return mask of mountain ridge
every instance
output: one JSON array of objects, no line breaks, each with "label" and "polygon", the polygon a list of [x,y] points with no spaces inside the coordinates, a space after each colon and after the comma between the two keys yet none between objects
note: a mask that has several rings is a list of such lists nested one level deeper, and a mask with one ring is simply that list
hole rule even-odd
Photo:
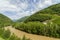
[{"label": "mountain ridge", "polygon": [[60,4],[56,4],[56,5],[51,6],[45,9],[39,11],[32,15],[23,22],[21,23],[17,23],[12,26],[19,30],[24,31],[28,33],[40,35],[47,36],[51,37],[60,38]]},{"label": "mountain ridge", "polygon": [[[46,19],[47,20],[48,18],[48,20],[52,18],[50,15],[60,15],[60,3],[58,4],[56,4],[44,9],[39,11],[32,15],[27,19],[26,18],[25,22],[30,20],[31,21],[36,20],[34,21],[41,20],[42,18],[41,19],[39,18],[43,16],[41,15],[45,16],[44,17],[43,19],[45,20],[45,19],[44,18],[49,17]],[[46,15],[44,15],[42,14],[44,14]],[[47,15],[45,14],[49,14]],[[38,18],[38,16],[39,16],[39,17]],[[32,19],[32,17],[33,17],[33,18]]]},{"label": "mountain ridge", "polygon": [[6,16],[2,14],[0,14],[0,26],[7,26],[11,24],[12,22],[12,20]]}]

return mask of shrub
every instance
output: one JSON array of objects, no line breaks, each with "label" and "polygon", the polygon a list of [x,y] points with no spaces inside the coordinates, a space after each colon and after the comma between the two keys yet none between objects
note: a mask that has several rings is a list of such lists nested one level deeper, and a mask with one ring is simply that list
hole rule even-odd
[{"label": "shrub", "polygon": [[44,21],[52,19],[52,15],[46,14],[35,14],[37,15],[33,15],[26,20],[25,21],[25,22],[29,22],[30,20],[30,22],[37,21],[44,22]]},{"label": "shrub", "polygon": [[25,23],[16,23],[20,25],[15,25],[15,28],[29,33],[41,35],[53,37],[60,38],[60,32],[59,29],[60,31],[60,26],[56,24],[55,25],[53,21],[52,25],[51,22],[49,22],[46,24],[45,24],[38,22],[29,22]]},{"label": "shrub", "polygon": [[13,34],[11,36],[11,33],[8,28],[8,30],[3,29],[5,28],[0,28],[0,37],[1,37],[6,40],[29,40],[31,39],[27,39],[25,36],[21,38],[19,38]]},{"label": "shrub", "polygon": [[9,29],[5,31],[4,31],[2,35],[3,38],[5,39],[9,38],[11,33]]},{"label": "shrub", "polygon": [[4,28],[0,28],[0,35],[1,37],[4,32]]}]

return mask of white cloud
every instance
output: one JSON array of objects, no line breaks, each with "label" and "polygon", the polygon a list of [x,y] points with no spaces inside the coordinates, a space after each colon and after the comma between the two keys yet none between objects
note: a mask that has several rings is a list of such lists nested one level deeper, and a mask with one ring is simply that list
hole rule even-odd
[{"label": "white cloud", "polygon": [[[52,0],[43,0],[43,2],[41,2],[42,0],[40,0],[36,3],[36,0],[34,0],[34,3],[28,3],[28,0],[25,0],[24,2],[21,2],[20,0],[0,0],[0,12],[6,15],[10,18],[12,19],[17,19],[23,17],[24,16],[30,15],[37,11],[40,10],[50,5],[52,5],[53,3]],[[7,11],[13,12],[13,13],[11,13],[11,15],[8,15],[10,13],[6,14],[5,12]],[[32,8],[33,11],[31,11],[31,9],[30,9],[31,7],[34,7],[34,8]],[[12,15],[14,12],[17,12],[14,15]],[[34,4],[35,2],[36,4]],[[27,8],[29,8],[29,10]],[[12,1],[10,2],[10,1]],[[12,2],[12,3],[11,3]],[[29,7],[30,6],[30,7]],[[27,10],[27,11],[26,10]]]},{"label": "white cloud", "polygon": [[19,6],[21,9],[26,9],[28,6],[28,4],[26,3],[20,3]]},{"label": "white cloud", "polygon": [[[14,4],[12,4],[9,2],[9,0],[0,0],[0,12],[9,17],[9,18],[11,18],[11,19],[17,19],[24,16],[27,15],[26,13],[28,12],[23,12],[23,10],[27,8],[27,4],[26,3],[21,3],[19,5],[14,5]],[[16,12],[15,15],[13,15],[11,14],[10,16],[8,15],[9,13],[7,14],[5,13],[6,11],[10,11],[10,12]],[[24,14],[25,14],[25,15]],[[11,15],[12,15],[12,16]]]},{"label": "white cloud", "polygon": [[16,11],[17,7],[16,6],[9,3],[9,1],[5,0],[0,0],[0,10],[1,12],[6,11]]},{"label": "white cloud", "polygon": [[0,0],[0,11],[8,11],[6,10],[11,11],[20,11],[27,8],[27,3],[20,3],[19,5],[15,5],[10,3],[9,0]]},{"label": "white cloud", "polygon": [[51,5],[52,4],[52,0],[45,0],[44,4],[47,5]]},{"label": "white cloud", "polygon": [[37,6],[37,7],[41,9],[42,8],[44,8],[48,6],[48,5],[52,5],[52,0],[45,0],[43,3],[39,2]]},{"label": "white cloud", "polygon": [[32,15],[28,13],[30,13],[30,11],[25,11],[27,12],[21,12],[23,13],[18,12],[17,14],[10,17],[11,16],[8,16],[12,19],[16,19],[15,20],[25,16]]}]

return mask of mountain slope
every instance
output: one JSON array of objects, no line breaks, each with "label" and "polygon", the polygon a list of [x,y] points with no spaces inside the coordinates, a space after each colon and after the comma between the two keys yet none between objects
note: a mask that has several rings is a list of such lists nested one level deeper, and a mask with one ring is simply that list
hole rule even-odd
[{"label": "mountain slope", "polygon": [[[41,22],[52,19],[53,17],[54,19],[54,15],[60,15],[60,4],[55,4],[57,5],[53,5],[49,7],[39,11],[32,15],[27,19],[26,18],[25,22],[32,21],[40,21]],[[53,15],[53,16],[52,17],[52,15]]]},{"label": "mountain slope", "polygon": [[0,26],[6,26],[11,24],[12,22],[12,20],[2,14],[0,14]]},{"label": "mountain slope", "polygon": [[58,4],[56,4],[44,9],[35,13],[35,14],[39,13],[38,14],[40,13],[45,14],[55,14],[60,15],[60,3]]},{"label": "mountain slope", "polygon": [[23,22],[30,16],[27,16],[23,17],[17,20],[16,22]]},{"label": "mountain slope", "polygon": [[47,36],[51,37],[60,38],[60,4],[55,4],[57,5],[53,5],[40,11],[39,11],[32,15],[23,22],[21,23],[17,23],[14,25],[13,26],[17,29],[30,33],[40,35]]}]

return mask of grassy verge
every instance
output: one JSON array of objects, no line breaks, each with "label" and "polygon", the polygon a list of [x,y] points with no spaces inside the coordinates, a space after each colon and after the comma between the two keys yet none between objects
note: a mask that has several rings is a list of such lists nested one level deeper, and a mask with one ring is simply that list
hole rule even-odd
[{"label": "grassy verge", "polygon": [[4,39],[0,37],[0,40],[4,40]]}]

